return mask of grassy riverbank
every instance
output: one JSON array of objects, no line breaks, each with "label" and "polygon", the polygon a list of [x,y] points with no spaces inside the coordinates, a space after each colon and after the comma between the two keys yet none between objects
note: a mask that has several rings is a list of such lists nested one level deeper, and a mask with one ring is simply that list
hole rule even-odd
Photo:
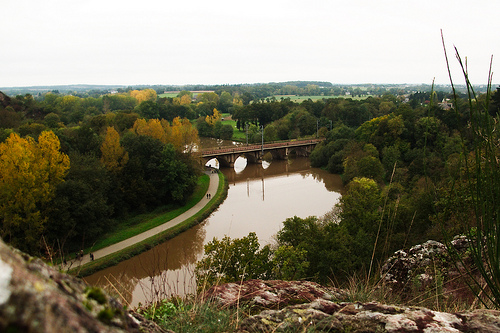
[{"label": "grassy riverbank", "polygon": [[[186,230],[198,224],[208,217],[226,198],[228,184],[223,174],[219,172],[219,185],[217,191],[207,203],[202,210],[190,218],[175,226],[165,231],[127,248],[96,260],[79,267],[72,269],[71,272],[81,277],[90,275],[100,270],[117,264],[122,261],[146,251],[163,242],[176,236]],[[202,180],[200,185],[186,206],[158,215],[154,214],[141,215],[141,221],[139,225],[128,228],[124,227],[123,229],[95,244],[92,251],[105,247],[111,245],[159,225],[163,224],[186,211],[204,198],[208,185],[208,175],[206,180]]]}]

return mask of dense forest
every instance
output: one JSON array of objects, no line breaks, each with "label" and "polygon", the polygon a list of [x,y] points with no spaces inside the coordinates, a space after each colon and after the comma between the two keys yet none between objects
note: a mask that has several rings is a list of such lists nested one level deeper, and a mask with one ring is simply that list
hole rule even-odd
[{"label": "dense forest", "polygon": [[150,211],[158,207],[182,205],[194,190],[200,171],[199,163],[193,154],[189,153],[198,140],[197,130],[187,118],[175,117],[149,119],[140,116],[150,103],[157,105],[155,91],[144,90],[120,95],[82,98],[70,95],[47,93],[41,101],[34,100],[31,94],[12,98],[2,94],[0,112],[1,141],[0,148],[1,190],[0,218],[2,238],[21,250],[34,254],[45,254],[48,248],[52,251],[73,251],[91,246],[97,238],[112,229],[117,220],[133,214]]},{"label": "dense forest", "polygon": [[[20,249],[33,253],[43,253],[49,248],[73,251],[89,245],[104,233],[112,229],[118,218],[168,205],[181,205],[193,191],[200,169],[195,149],[199,136],[231,139],[236,131],[248,131],[250,141],[259,141],[263,129],[265,141],[294,139],[315,134],[326,139],[310,155],[312,165],[341,175],[347,187],[339,203],[328,216],[303,219],[292,217],[286,220],[274,247],[260,247],[255,235],[235,240],[215,240],[207,247],[205,259],[199,264],[198,274],[208,277],[218,262],[227,263],[225,272],[215,272],[226,281],[261,277],[291,279],[306,278],[325,281],[334,276],[339,279],[355,272],[365,271],[394,251],[430,239],[441,240],[445,232],[451,235],[464,231],[463,221],[473,215],[466,183],[458,181],[461,171],[461,160],[472,148],[470,139],[471,104],[459,93],[454,100],[450,91],[403,90],[396,87],[343,91],[329,83],[219,86],[212,90],[197,91],[179,90],[172,98],[158,95],[171,87],[137,89],[120,88],[113,92],[94,90],[66,93],[52,91],[12,96],[0,93],[0,219],[2,238]],[[492,95],[480,94],[472,103],[489,105],[488,114],[494,119],[500,111],[500,87]],[[319,99],[294,102],[286,96],[292,94],[321,95]],[[222,121],[222,114],[229,114],[236,123],[236,129]],[[222,246],[233,251],[220,251]]]}]

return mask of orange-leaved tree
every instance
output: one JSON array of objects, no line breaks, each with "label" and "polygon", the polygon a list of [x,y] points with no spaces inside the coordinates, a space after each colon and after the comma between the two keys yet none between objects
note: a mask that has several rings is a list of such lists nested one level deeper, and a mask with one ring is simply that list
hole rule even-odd
[{"label": "orange-leaved tree", "polygon": [[32,137],[22,138],[17,133],[12,133],[5,142],[0,144],[0,232],[3,239],[21,250],[34,254],[40,250],[40,239],[43,234],[47,220],[46,213],[50,201],[54,198],[57,185],[62,182],[70,166],[70,161],[68,156],[60,151],[60,142],[57,136],[51,131],[45,131],[40,134],[37,143]]}]

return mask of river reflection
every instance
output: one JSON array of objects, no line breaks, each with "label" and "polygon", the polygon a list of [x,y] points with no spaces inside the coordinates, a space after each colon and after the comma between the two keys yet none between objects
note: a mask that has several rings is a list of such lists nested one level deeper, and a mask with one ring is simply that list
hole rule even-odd
[{"label": "river reflection", "polygon": [[311,168],[308,158],[298,158],[288,161],[273,161],[269,164],[259,165],[245,165],[245,160],[239,159],[234,168],[221,170],[229,181],[228,197],[212,215],[200,224],[174,238],[146,252],[85,278],[88,283],[101,286],[121,296],[131,307],[137,306],[139,302],[143,303],[178,294],[195,293],[194,269],[196,262],[203,256],[203,246],[215,237],[220,239],[226,235],[235,238],[245,237],[250,232],[256,232],[261,245],[271,243],[275,234],[279,231],[284,220],[295,215],[304,218],[312,215],[321,216],[330,211],[339,198],[342,190],[342,183],[339,176],[330,174],[323,170]]}]

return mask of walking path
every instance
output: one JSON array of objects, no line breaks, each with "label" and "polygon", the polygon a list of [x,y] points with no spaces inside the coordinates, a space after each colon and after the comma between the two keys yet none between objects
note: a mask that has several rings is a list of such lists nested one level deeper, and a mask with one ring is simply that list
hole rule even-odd
[{"label": "walking path", "polygon": [[[214,173],[210,170],[205,172],[210,178],[209,187],[203,199],[201,200],[194,206],[185,212],[163,224],[144,232],[117,243],[93,252],[94,259],[98,259],[126,248],[147,239],[175,226],[193,216],[206,206],[213,196],[217,191],[219,184],[219,176],[217,172]],[[87,253],[82,259],[67,263],[73,268],[90,262],[90,257]]]}]

